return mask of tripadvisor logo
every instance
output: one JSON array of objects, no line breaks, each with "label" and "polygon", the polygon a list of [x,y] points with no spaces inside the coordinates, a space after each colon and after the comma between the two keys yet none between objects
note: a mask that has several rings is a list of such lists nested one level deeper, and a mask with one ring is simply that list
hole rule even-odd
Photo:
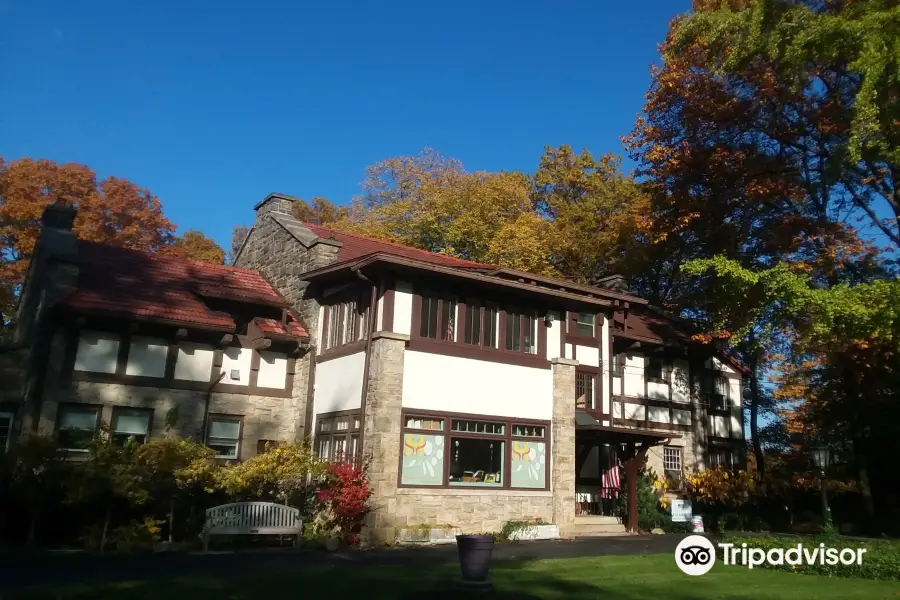
[{"label": "tripadvisor logo", "polygon": [[765,565],[775,566],[786,565],[798,566],[803,565],[861,565],[866,548],[839,548],[827,547],[822,543],[813,547],[805,547],[802,543],[786,548],[774,548],[766,549],[750,547],[745,543],[738,546],[732,543],[720,543],[714,546],[712,542],[703,536],[693,535],[684,538],[677,546],[675,552],[675,561],[680,570],[689,575],[696,576],[706,574],[716,563],[716,546],[722,551],[721,556],[724,564],[745,566],[750,569]]}]

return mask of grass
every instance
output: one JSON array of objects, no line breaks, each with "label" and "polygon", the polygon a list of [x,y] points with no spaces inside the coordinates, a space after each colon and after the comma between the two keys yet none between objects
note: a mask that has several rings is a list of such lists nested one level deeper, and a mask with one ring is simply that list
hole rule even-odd
[{"label": "grass", "polygon": [[[689,577],[678,571],[670,554],[642,556],[616,556],[495,563],[491,575],[498,591],[523,594],[522,598],[539,598],[547,600],[577,600],[581,599],[628,600],[659,598],[666,600],[742,599],[751,600],[857,599],[874,600],[883,599],[900,600],[900,586],[897,582],[857,580],[811,576],[719,565],[703,577]],[[239,600],[261,598],[320,598],[411,599],[448,598],[434,592],[448,589],[459,576],[455,564],[436,567],[390,565],[368,566],[336,561],[330,564],[303,567],[302,561],[289,571],[166,580],[132,581],[111,584],[57,588],[35,587],[4,595],[4,600],[44,599],[63,600],[158,600]],[[459,598],[471,598],[471,592],[459,594]]]}]

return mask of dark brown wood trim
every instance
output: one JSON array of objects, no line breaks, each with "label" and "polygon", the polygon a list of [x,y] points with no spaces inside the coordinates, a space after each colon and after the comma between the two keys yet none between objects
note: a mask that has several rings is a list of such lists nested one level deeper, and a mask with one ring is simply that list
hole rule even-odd
[{"label": "dark brown wood trim", "polygon": [[575,334],[569,334],[566,341],[574,345],[579,345],[589,347],[597,347],[598,342],[596,338],[588,337]]},{"label": "dark brown wood trim", "polygon": [[[665,407],[671,406],[669,400],[663,400],[620,395],[616,396],[622,401],[627,403],[646,406]],[[686,403],[678,403],[684,406],[691,406]]]},{"label": "dark brown wood trim", "polygon": [[537,356],[547,359],[547,326],[543,318],[539,312],[535,320],[535,324],[537,331],[537,345],[536,343]]},{"label": "dark brown wood trim", "polygon": [[308,438],[313,437],[312,424],[314,415],[315,401],[315,380],[317,360],[314,351],[308,353],[308,367],[306,398],[305,405],[304,426],[303,437]]},{"label": "dark brown wood trim", "polygon": [[395,286],[395,282],[385,278],[384,283],[385,288],[382,299],[382,319],[381,330],[388,331],[394,331],[394,322]]},{"label": "dark brown wood trim", "polygon": [[[621,424],[639,429],[657,430],[664,431],[691,431],[691,425],[684,425],[668,423],[662,423],[644,420],[624,419],[624,418],[620,420]],[[645,415],[649,412],[645,410]],[[624,407],[623,409],[623,416],[624,414]]]},{"label": "dark brown wood trim", "polygon": [[516,352],[499,349],[481,348],[471,345],[425,338],[412,338],[408,343],[408,350],[418,351],[470,359],[546,369],[550,369],[550,361],[546,359],[546,355],[542,356],[520,352]]},{"label": "dark brown wood trim", "polygon": [[[443,489],[474,489],[493,490],[499,493],[506,491],[547,491],[552,489],[550,463],[552,454],[551,421],[461,413],[412,409],[403,408],[401,412],[401,419],[397,482],[398,488]],[[451,437],[473,439],[495,439],[505,441],[505,453],[503,460],[505,476],[503,486],[494,487],[457,485],[450,486],[449,479]],[[403,439],[408,432],[432,435],[442,435],[444,439],[444,471],[441,485],[411,485],[402,483]],[[510,486],[511,478],[512,441],[532,441],[545,443],[545,488],[514,487]],[[505,424],[505,433],[501,435],[452,432],[452,419],[475,420],[497,422]],[[439,431],[431,430],[407,429],[403,426],[408,416],[431,417],[445,419],[445,428]],[[512,429],[515,424],[544,426],[545,438],[524,437],[512,435]]]},{"label": "dark brown wood trim", "polygon": [[338,358],[344,357],[361,352],[365,351],[367,341],[365,339],[340,346],[334,349],[328,350],[320,354],[316,358],[316,362],[321,363]]},{"label": "dark brown wood trim", "polygon": [[[80,381],[100,383],[108,383],[141,387],[151,387],[165,389],[174,389],[198,391],[209,391],[211,381],[192,381],[172,379],[164,379],[142,376],[119,376],[112,374],[93,373],[89,372],[73,371],[70,377],[70,381]],[[212,389],[212,393],[231,393],[283,398],[292,396],[292,390],[288,388],[283,389],[254,387],[230,384],[218,383]]]},{"label": "dark brown wood trim", "polygon": [[566,319],[567,311],[563,309],[560,312],[560,317],[558,321],[560,329],[560,339],[559,358],[566,358],[565,353],[565,348],[567,337],[567,324]]},{"label": "dark brown wood trim", "polygon": [[125,375],[126,373],[128,358],[130,347],[131,335],[128,333],[120,333],[119,337],[117,358],[115,375]]},{"label": "dark brown wood trim", "polygon": [[576,367],[576,371],[584,372],[588,373],[597,374],[601,373],[601,368],[587,365],[580,364]]},{"label": "dark brown wood trim", "polygon": [[[211,383],[220,381],[221,377],[222,368],[224,361],[224,348],[215,348],[213,356],[213,361],[209,379],[210,384]],[[255,357],[256,352],[252,353]]]},{"label": "dark brown wood trim", "polygon": [[413,289],[412,294],[411,322],[410,331],[410,338],[421,338],[421,325],[422,303],[422,296],[417,290]]},{"label": "dark brown wood trim", "polygon": [[[251,389],[258,389],[258,376],[260,368],[261,357],[259,351],[253,351],[251,355],[251,360],[248,384]],[[288,378],[287,370],[287,366],[286,364],[285,384]],[[285,385],[286,389],[291,389],[291,386]]]}]

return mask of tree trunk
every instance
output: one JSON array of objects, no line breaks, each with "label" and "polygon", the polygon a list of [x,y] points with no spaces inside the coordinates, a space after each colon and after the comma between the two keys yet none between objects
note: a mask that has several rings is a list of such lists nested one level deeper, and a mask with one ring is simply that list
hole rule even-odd
[{"label": "tree trunk", "polygon": [[763,490],[765,485],[764,480],[766,468],[764,455],[759,435],[758,418],[760,401],[759,394],[758,368],[759,368],[757,355],[753,354],[751,359],[750,370],[750,394],[751,398],[750,409],[750,428],[751,436],[759,480]]},{"label": "tree trunk", "polygon": [[103,553],[105,549],[107,538],[109,524],[111,516],[111,504],[107,504],[105,513],[100,542],[100,547],[99,549],[100,553]]},{"label": "tree trunk", "polygon": [[168,534],[168,542],[171,544],[173,541],[174,515],[175,509],[175,498],[173,495],[170,499],[169,513]]},{"label": "tree trunk", "polygon": [[871,489],[867,463],[867,457],[863,447],[864,443],[857,433],[854,432],[853,443],[853,450],[855,463],[862,501],[863,517],[863,528],[869,533],[874,533],[873,529],[876,521],[875,508],[874,501]]},{"label": "tree trunk", "polygon": [[36,546],[36,536],[38,516],[36,508],[31,515],[29,526],[29,530],[27,540],[27,546],[32,547]]}]

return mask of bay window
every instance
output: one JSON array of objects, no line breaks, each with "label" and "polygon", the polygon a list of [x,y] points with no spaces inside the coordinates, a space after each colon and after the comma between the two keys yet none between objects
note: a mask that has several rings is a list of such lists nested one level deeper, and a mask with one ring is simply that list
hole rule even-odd
[{"label": "bay window", "polygon": [[404,414],[401,450],[401,486],[548,489],[547,436],[550,424],[543,422],[525,423],[506,418],[459,416],[436,414]]}]

